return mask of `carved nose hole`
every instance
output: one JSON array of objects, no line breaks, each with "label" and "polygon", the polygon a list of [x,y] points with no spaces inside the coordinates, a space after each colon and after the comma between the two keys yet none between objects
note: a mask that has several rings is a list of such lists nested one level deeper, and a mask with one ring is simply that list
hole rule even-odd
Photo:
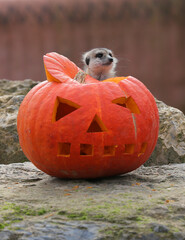
[{"label": "carved nose hole", "polygon": [[99,115],[95,115],[95,116],[90,124],[89,128],[88,128],[87,132],[103,132],[107,131],[107,129],[105,125],[102,121],[98,116]]}]

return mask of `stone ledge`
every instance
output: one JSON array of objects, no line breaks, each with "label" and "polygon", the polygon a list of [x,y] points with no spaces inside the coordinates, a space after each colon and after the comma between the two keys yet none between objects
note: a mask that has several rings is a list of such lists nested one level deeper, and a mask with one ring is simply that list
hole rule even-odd
[{"label": "stone ledge", "polygon": [[185,164],[177,164],[147,167],[143,166],[131,173],[110,178],[104,178],[96,180],[64,180],[51,177],[45,174],[34,167],[32,163],[28,162],[24,163],[16,163],[5,165],[0,165],[0,176],[1,180],[0,191],[0,240],[6,240],[14,239],[21,240],[50,240],[72,240],[98,240],[102,239],[134,240],[138,239],[153,240],[158,239],[179,240],[185,238],[184,225],[184,217],[185,211],[184,196]]}]

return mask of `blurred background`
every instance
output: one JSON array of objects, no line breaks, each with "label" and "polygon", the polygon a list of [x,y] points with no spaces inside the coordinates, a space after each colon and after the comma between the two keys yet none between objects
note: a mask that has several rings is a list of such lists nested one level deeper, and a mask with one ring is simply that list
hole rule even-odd
[{"label": "blurred background", "polygon": [[126,76],[131,75],[142,81],[150,90],[156,98],[163,101],[167,104],[178,108],[185,112],[185,0],[34,0],[30,1],[26,0],[0,0],[0,79],[18,80],[31,79],[38,81],[42,81],[46,79],[43,64],[42,56],[48,52],[55,51],[66,56],[80,67],[82,67],[81,58],[82,53],[96,47],[104,47],[112,49],[119,61],[117,72],[117,76]]}]

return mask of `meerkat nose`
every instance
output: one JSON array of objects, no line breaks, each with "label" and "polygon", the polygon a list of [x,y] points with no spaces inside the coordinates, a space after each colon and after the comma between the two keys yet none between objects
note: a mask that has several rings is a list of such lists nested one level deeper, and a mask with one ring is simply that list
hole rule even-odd
[{"label": "meerkat nose", "polygon": [[113,58],[109,58],[109,62],[113,62]]}]

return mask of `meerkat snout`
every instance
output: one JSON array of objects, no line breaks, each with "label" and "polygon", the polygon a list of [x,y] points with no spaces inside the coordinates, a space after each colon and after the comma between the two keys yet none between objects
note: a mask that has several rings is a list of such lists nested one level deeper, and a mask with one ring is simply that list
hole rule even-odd
[{"label": "meerkat snout", "polygon": [[91,76],[96,79],[102,81],[100,80],[104,80],[108,78],[115,77],[115,71],[116,65],[118,61],[116,57],[115,59],[113,52],[110,50],[106,48],[95,48],[83,54],[83,56],[82,60],[84,64],[84,71]]}]

